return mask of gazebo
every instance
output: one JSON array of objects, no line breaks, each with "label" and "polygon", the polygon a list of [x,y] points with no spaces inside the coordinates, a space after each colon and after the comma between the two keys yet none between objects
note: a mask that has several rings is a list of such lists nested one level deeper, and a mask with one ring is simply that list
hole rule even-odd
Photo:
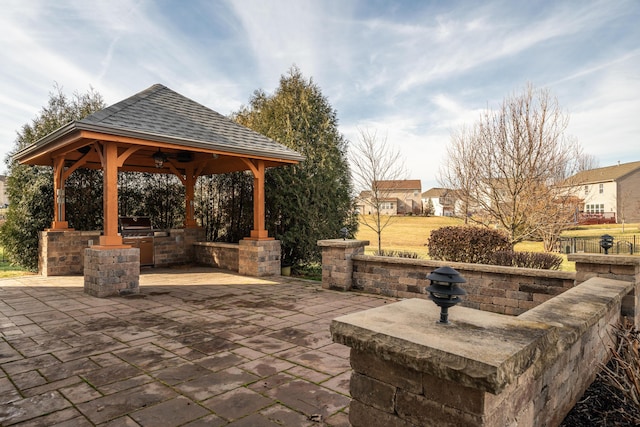
[{"label": "gazebo", "polygon": [[[67,274],[75,272],[58,265],[42,267],[53,259],[68,259],[78,255],[59,253],[60,247],[69,247],[68,243],[60,244],[66,234],[77,240],[66,220],[64,196],[65,180],[78,168],[102,169],[104,193],[104,228],[96,243],[88,239],[78,256],[84,260],[85,291],[100,296],[125,290],[136,291],[139,273],[139,251],[135,262],[136,249],[124,244],[118,225],[118,171],[129,171],[175,174],[185,186],[185,231],[194,236],[202,235],[194,217],[193,205],[195,184],[199,176],[249,170],[254,176],[253,202],[254,214],[252,233],[240,242],[258,252],[264,246],[274,253],[276,245],[279,259],[279,243],[269,236],[265,227],[264,182],[266,168],[294,164],[304,160],[300,154],[260,134],[240,125],[216,112],[158,83],[124,100],[77,121],[71,122],[15,154],[14,159],[24,164],[52,166],[54,179],[54,219],[50,229],[41,238],[40,269],[43,274]],[[103,281],[99,272],[109,270],[108,262],[114,255],[120,262],[117,270],[122,270],[125,258],[132,264],[122,276],[119,284],[95,291],[95,281]],[[259,265],[239,267],[241,273],[256,275],[279,274],[279,261],[277,268],[264,268]],[[254,260],[259,264],[265,257],[245,256],[245,260]],[[55,248],[50,247],[52,241],[58,242]],[[244,256],[240,253],[240,264]],[[53,250],[58,256],[51,256]]]}]

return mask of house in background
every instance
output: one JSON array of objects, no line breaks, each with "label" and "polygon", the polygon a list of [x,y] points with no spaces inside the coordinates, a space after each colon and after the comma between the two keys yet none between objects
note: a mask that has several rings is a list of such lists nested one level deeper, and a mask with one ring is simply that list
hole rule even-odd
[{"label": "house in background", "polygon": [[[384,215],[395,215],[418,214],[422,213],[421,188],[421,180],[390,180],[388,181],[377,181],[374,185],[378,192],[378,196],[380,203],[380,213]],[[372,203],[372,193],[370,189],[366,191],[362,191],[358,197],[357,208],[359,213],[364,214],[374,214],[376,209],[375,203]]]},{"label": "house in background", "polygon": [[442,188],[432,188],[421,194],[422,198],[423,212],[427,213],[429,208],[432,207],[433,211],[430,215],[439,216],[455,216],[456,208],[456,202],[455,193],[453,190]]},{"label": "house in background", "polygon": [[9,202],[8,197],[5,190],[6,186],[6,181],[7,177],[4,175],[0,175],[0,208],[2,208],[7,207]]},{"label": "house in background", "polygon": [[621,223],[640,222],[640,161],[582,171],[570,178],[576,196],[584,200],[584,204],[578,220],[581,223],[616,222]]}]

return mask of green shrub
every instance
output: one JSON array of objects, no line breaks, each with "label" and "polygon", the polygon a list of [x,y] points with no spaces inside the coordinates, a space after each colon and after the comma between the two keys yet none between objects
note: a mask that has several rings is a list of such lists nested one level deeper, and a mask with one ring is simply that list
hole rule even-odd
[{"label": "green shrub", "polygon": [[374,254],[375,256],[398,257],[403,258],[416,259],[420,258],[418,254],[416,252],[404,251],[387,250],[381,249],[383,250],[375,251]]},{"label": "green shrub", "polygon": [[526,252],[504,251],[497,251],[492,254],[491,264],[503,266],[510,266],[524,268],[559,270],[563,260],[562,256],[550,253]]},{"label": "green shrub", "polygon": [[292,276],[300,277],[305,279],[318,281],[322,281],[322,267],[321,263],[311,262],[313,263],[304,263],[292,266]]},{"label": "green shrub", "polygon": [[493,253],[499,251],[511,251],[512,247],[506,234],[498,230],[480,227],[451,226],[438,229],[432,231],[428,244],[430,257],[435,260],[444,260],[454,262],[477,263],[489,264]]}]

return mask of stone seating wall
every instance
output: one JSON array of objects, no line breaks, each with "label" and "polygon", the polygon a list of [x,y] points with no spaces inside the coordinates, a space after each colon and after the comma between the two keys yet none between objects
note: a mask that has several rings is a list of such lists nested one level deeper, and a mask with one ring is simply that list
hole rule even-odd
[{"label": "stone seating wall", "polygon": [[[332,340],[351,347],[350,420],[352,426],[476,426],[499,427],[558,426],[585,391],[609,357],[613,339],[612,328],[624,317],[631,319],[637,328],[640,324],[640,302],[637,295],[640,282],[640,258],[632,256],[579,254],[569,256],[569,260],[576,262],[576,273],[511,271],[501,267],[370,257],[363,255],[365,242],[332,240],[318,242],[323,252],[323,288],[364,291],[405,298],[398,302],[336,318],[331,324]],[[468,291],[466,305],[449,308],[450,325],[438,323],[440,309],[424,295],[428,272],[446,264],[459,271],[469,281],[461,286]]]},{"label": "stone seating wall", "polygon": [[239,254],[238,256],[239,246],[240,245],[231,243],[207,242],[198,242],[194,244],[195,252],[195,262],[199,264],[215,267],[237,272],[238,268]]}]

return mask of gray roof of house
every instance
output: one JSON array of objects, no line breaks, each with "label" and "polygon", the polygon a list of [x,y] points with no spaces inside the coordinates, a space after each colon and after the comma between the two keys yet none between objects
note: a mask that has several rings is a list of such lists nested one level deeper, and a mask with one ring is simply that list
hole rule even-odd
[{"label": "gray roof of house", "polygon": [[580,172],[575,175],[570,179],[573,184],[586,184],[615,181],[634,171],[640,170],[640,161],[626,163],[593,169]]},{"label": "gray roof of house", "polygon": [[300,161],[305,158],[299,153],[263,135],[241,125],[209,108],[198,103],[160,84],[156,84],[128,98],[77,121],[71,122],[16,154],[17,159],[34,150],[75,130],[85,130],[162,142],[179,144],[189,147],[211,149],[250,156],[268,157]]}]

